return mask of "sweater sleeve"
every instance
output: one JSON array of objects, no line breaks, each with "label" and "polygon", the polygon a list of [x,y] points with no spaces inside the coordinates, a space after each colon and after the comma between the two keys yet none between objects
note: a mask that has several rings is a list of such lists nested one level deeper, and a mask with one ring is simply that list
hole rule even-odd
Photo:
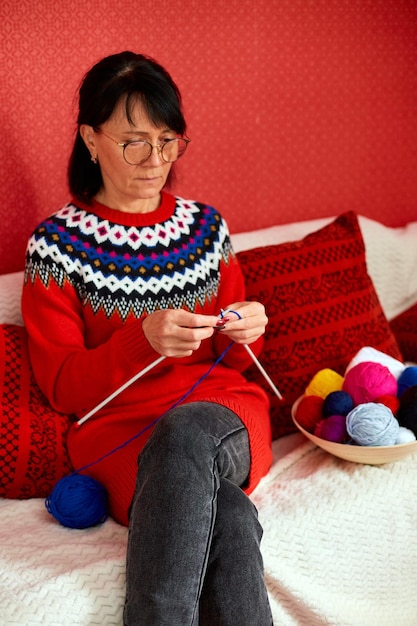
[{"label": "sweater sleeve", "polygon": [[22,311],[25,325],[28,332],[28,344],[31,362],[35,377],[41,389],[53,407],[58,411],[80,415],[90,410],[132,376],[155,360],[158,355],[151,347],[144,336],[140,320],[133,320],[115,329],[106,340],[95,347],[85,346],[85,333],[82,306],[76,290],[68,279],[60,286],[51,277],[46,285],[39,276],[33,279],[29,278],[27,272],[22,299]]}]

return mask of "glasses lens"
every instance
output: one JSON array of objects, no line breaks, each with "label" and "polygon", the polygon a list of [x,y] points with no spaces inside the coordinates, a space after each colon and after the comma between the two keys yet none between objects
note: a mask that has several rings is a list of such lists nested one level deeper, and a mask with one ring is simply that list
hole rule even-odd
[{"label": "glasses lens", "polygon": [[[134,165],[144,162],[150,157],[152,150],[152,145],[145,141],[134,141],[126,144],[124,148],[124,157],[127,163]],[[188,143],[185,139],[179,138],[171,139],[161,147],[161,155],[164,161],[168,163],[174,162],[182,156],[186,150]]]},{"label": "glasses lens", "polygon": [[126,144],[124,148],[124,157],[127,163],[134,165],[139,164],[145,161],[149,158],[152,149],[150,144],[145,141],[135,141]]},{"label": "glasses lens", "polygon": [[181,138],[177,138],[171,140],[164,144],[161,151],[162,157],[164,161],[170,163],[174,162],[178,159],[183,155],[187,148],[188,142]]}]

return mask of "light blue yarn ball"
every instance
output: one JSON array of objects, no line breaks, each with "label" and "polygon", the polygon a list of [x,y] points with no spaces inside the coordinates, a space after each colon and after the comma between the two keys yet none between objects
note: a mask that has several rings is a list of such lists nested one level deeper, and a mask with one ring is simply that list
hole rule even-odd
[{"label": "light blue yarn ball", "polygon": [[346,427],[349,435],[355,443],[364,446],[388,446],[395,445],[399,435],[399,424],[392,412],[388,407],[382,404],[370,402],[358,405],[346,416]]}]

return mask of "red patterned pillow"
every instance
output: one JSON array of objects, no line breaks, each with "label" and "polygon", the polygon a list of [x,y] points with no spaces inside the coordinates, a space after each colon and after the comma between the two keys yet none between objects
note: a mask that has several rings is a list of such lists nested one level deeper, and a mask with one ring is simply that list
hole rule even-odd
[{"label": "red patterned pillow", "polygon": [[56,482],[72,470],[66,447],[66,437],[71,421],[70,417],[58,413],[51,408],[35,382],[29,363],[26,332],[23,326],[5,324],[0,326],[0,387],[1,395],[0,418],[0,497],[25,499],[33,497],[46,497],[51,491]]},{"label": "red patterned pillow", "polygon": [[404,358],[406,361],[417,362],[417,303],[390,321],[390,325],[398,343]]},{"label": "red patterned pillow", "polygon": [[353,211],[339,216],[334,222],[296,242],[268,246],[237,253],[246,281],[248,298],[264,302],[269,320],[261,362],[284,397],[282,402],[272,393],[257,368],[251,367],[246,374],[248,378],[264,387],[270,395],[273,439],[295,431],[290,412],[293,402],[300,396],[311,379],[320,369],[330,368],[342,374],[351,359],[362,346],[371,346],[399,359],[403,358],[381,306],[366,266],[364,244],[357,217]]}]

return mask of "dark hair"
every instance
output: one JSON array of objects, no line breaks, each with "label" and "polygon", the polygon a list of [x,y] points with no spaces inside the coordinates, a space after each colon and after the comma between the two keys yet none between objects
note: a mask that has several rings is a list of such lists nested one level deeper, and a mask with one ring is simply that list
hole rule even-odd
[{"label": "dark hair", "polygon": [[83,78],[79,91],[79,101],[78,128],[68,167],[68,182],[71,193],[77,198],[89,202],[102,186],[102,178],[99,166],[91,161],[90,154],[79,132],[80,125],[87,124],[96,128],[109,119],[121,98],[125,99],[126,113],[127,119],[131,122],[131,106],[139,99],[143,105],[151,121],[158,126],[166,126],[180,135],[185,135],[186,125],[181,106],[181,95],[178,88],[169,74],[163,67],[150,57],[128,51],[124,51],[104,58],[92,67]]}]

